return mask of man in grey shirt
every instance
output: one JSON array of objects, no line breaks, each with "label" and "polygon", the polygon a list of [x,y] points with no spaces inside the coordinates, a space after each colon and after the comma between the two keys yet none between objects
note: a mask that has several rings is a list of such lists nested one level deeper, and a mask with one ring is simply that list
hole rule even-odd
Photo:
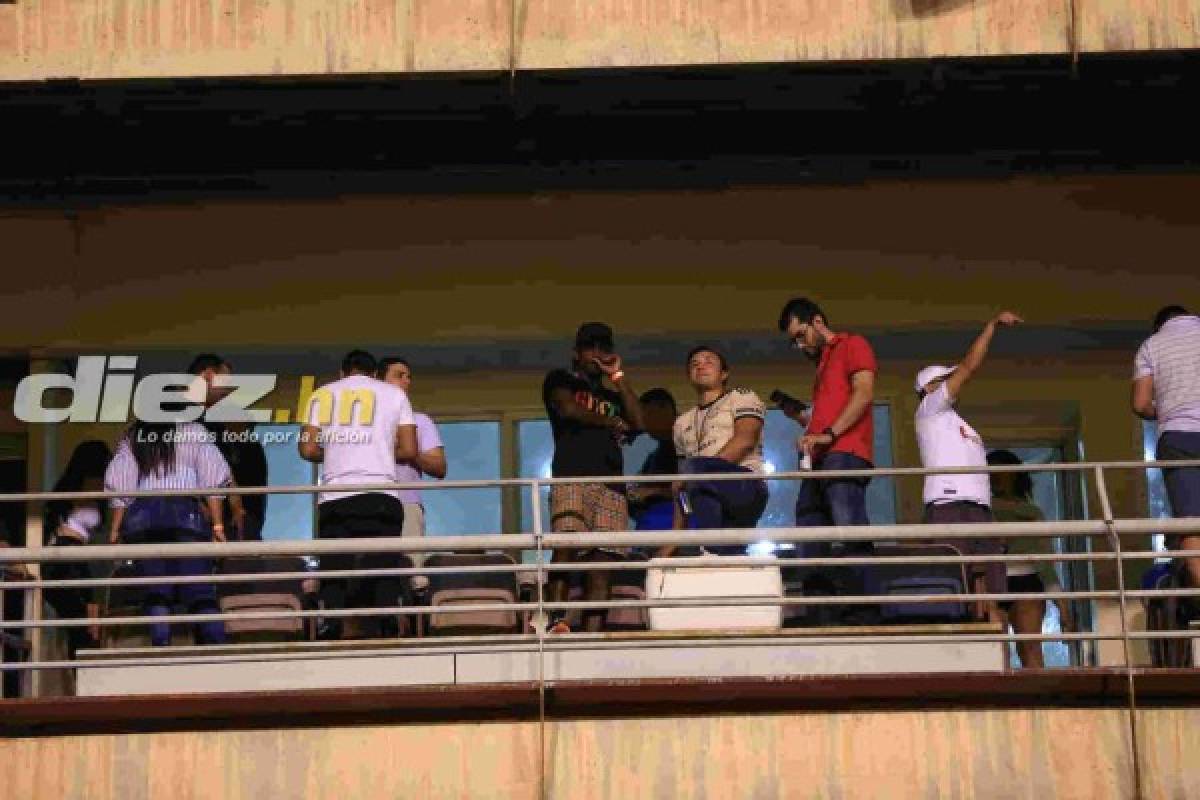
[{"label": "man in grey shirt", "polygon": [[[1134,413],[1146,420],[1157,421],[1159,433],[1156,460],[1200,460],[1200,318],[1180,306],[1169,306],[1159,311],[1154,320],[1154,334],[1143,343],[1136,357],[1131,403]],[[1200,468],[1180,468],[1163,470],[1168,497],[1174,517],[1200,517]],[[1167,544],[1173,549],[1200,549],[1200,536],[1170,537]],[[1191,557],[1187,562],[1192,586],[1200,586],[1200,559]]]}]

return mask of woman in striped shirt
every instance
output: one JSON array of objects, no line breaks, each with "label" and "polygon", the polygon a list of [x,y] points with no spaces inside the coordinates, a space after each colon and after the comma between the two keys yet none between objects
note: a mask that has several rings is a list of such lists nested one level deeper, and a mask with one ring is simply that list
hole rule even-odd
[{"label": "woman in striped shirt", "polygon": [[[212,490],[230,486],[230,468],[213,441],[211,433],[197,423],[154,423],[139,421],[133,424],[119,443],[105,475],[105,490],[116,492],[153,489]],[[198,496],[113,498],[110,542],[152,544],[206,541],[225,542],[222,495],[208,494],[201,500]],[[146,616],[167,616],[175,603],[183,605],[192,613],[217,613],[216,591],[212,584],[189,583],[176,585],[158,584],[147,587],[143,601]],[[145,577],[198,576],[212,573],[211,558],[151,558],[139,562],[139,574]],[[197,625],[197,643],[214,644],[224,642],[224,626],[220,621]],[[151,625],[151,644],[162,647],[170,642],[169,624]]]}]

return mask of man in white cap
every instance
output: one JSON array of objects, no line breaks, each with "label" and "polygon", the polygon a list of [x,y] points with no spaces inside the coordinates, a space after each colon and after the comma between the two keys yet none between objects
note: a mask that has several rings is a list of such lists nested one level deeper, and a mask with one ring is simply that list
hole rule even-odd
[{"label": "man in white cap", "polygon": [[[963,389],[982,365],[998,326],[1014,326],[1024,321],[1014,313],[1005,311],[990,320],[973,343],[961,363],[956,366],[929,366],[919,371],[914,385],[921,400],[915,416],[916,432],[923,466],[930,468],[987,466],[987,453],[982,437],[960,416],[955,407]],[[924,522],[934,524],[992,522],[990,481],[987,473],[927,475],[924,482]],[[998,563],[972,565],[972,589],[1001,594],[1006,586],[1005,565]],[[999,539],[964,539],[960,540],[940,540],[956,546],[965,554],[1000,554],[1004,545]],[[998,604],[987,602],[988,616],[999,620]],[[979,608],[976,616],[984,616]]]}]

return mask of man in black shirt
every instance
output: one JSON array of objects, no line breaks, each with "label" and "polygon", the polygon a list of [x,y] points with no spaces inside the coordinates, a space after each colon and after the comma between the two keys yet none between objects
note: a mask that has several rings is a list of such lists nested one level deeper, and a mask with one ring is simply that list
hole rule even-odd
[{"label": "man in black shirt", "polygon": [[[543,399],[551,424],[555,445],[552,469],[554,477],[615,477],[623,475],[621,444],[630,430],[641,430],[642,422],[637,396],[625,376],[620,357],[615,353],[611,327],[594,321],[583,325],[577,331],[571,370],[555,369],[546,376],[543,386]],[[623,482],[554,485],[550,494],[551,529],[555,532],[595,532],[628,530],[628,509]],[[584,600],[597,602],[609,600],[609,574],[603,571],[588,571],[585,580]],[[562,603],[567,597],[568,574],[556,571],[549,582],[547,600]],[[581,561],[589,551],[557,550],[553,556],[555,563]],[[604,611],[585,613],[585,627],[590,633],[602,629]],[[556,612],[550,629],[554,632],[569,632],[561,613]],[[606,377],[616,389],[603,386]]]},{"label": "man in black shirt", "polygon": [[[255,433],[253,422],[218,422],[204,421],[205,428],[215,437],[214,443],[229,464],[234,485],[240,487],[265,487],[268,483],[268,466],[265,450]],[[261,540],[268,496],[264,494],[249,495],[230,495],[226,510],[225,524],[238,540]],[[207,386],[205,405],[210,407],[230,392],[228,388],[214,386],[214,377],[231,374],[231,365],[216,354],[201,354],[193,359],[188,372],[204,379]]]}]

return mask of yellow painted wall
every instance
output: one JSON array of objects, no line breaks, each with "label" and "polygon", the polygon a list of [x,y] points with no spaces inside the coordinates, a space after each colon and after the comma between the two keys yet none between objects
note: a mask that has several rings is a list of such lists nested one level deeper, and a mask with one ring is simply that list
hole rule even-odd
[{"label": "yellow painted wall", "polygon": [[1018,306],[1035,325],[1144,322],[1167,300],[1185,298],[1193,283],[1200,224],[1195,175],[958,182],[886,182],[852,186],[689,192],[594,193],[506,196],[365,197],[326,201],[238,202],[107,208],[80,212],[78,224],[52,215],[0,215],[5,271],[0,348],[150,347],[348,345],[363,342],[481,342],[509,339],[566,339],[582,318],[607,318],[620,333],[772,331],[781,301],[795,292],[819,297],[836,326],[879,329],[973,324],[1000,306]]},{"label": "yellow painted wall", "polygon": [[[160,348],[237,352],[390,343],[398,350],[422,342],[490,347],[509,341],[560,342],[564,362],[574,327],[585,318],[606,318],[621,336],[773,335],[776,314],[787,296],[804,292],[822,300],[836,328],[869,329],[878,341],[892,331],[973,327],[1000,307],[1015,307],[1034,325],[1062,328],[1144,324],[1164,302],[1195,302],[1195,253],[1200,251],[1199,177],[1169,176],[876,184],[701,192],[581,193],[531,196],[369,197],[314,201],[111,207],[81,212],[77,222],[50,214],[0,216],[7,282],[0,298],[0,350],[66,355],[98,348],[132,354]],[[993,360],[973,388],[966,406],[990,439],[1052,438],[1080,432],[1090,460],[1139,458],[1138,424],[1126,409],[1132,351],[1090,351]],[[415,401],[435,415],[538,410],[541,372],[432,374],[419,381]],[[915,465],[910,377],[921,364],[886,361],[881,366],[879,396],[894,403],[896,463]],[[803,394],[812,371],[800,358],[738,371],[734,379],[765,393],[777,386]],[[1140,478],[1130,475],[1111,479],[1118,515],[1139,516],[1145,507]],[[631,364],[629,372],[640,388],[662,383],[687,398],[681,371]],[[70,425],[59,438],[60,460],[93,429]],[[900,492],[902,519],[916,519],[920,500],[911,481]],[[285,381],[274,404],[294,404],[294,381]],[[948,349],[927,354],[930,361],[951,360],[961,354]]]}]

